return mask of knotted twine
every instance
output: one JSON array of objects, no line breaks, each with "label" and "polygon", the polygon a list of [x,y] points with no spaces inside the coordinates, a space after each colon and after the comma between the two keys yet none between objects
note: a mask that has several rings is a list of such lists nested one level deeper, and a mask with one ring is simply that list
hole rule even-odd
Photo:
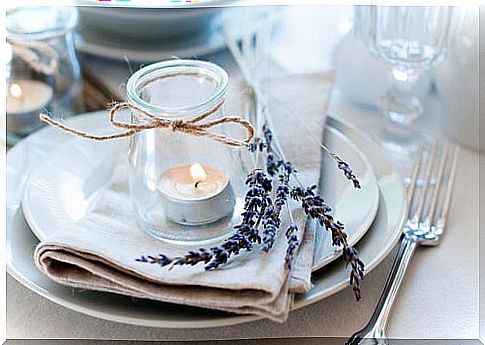
[{"label": "knotted twine", "polygon": [[[59,64],[59,57],[55,49],[45,42],[37,41],[31,41],[25,42],[7,38],[7,42],[12,46],[12,51],[16,54],[36,71],[48,75],[55,75],[57,72]],[[43,54],[50,59],[49,64],[42,63],[41,60],[40,54]]]},{"label": "knotted twine", "polygon": [[[151,114],[130,103],[124,102],[114,104],[109,111],[109,122],[116,128],[127,130],[110,135],[95,135],[69,127],[53,119],[46,114],[39,114],[40,119],[48,124],[75,135],[85,138],[100,141],[133,136],[134,135],[145,130],[154,129],[166,129],[198,137],[205,137],[220,143],[230,146],[236,147],[247,146],[254,135],[254,129],[250,122],[240,117],[223,117],[218,119],[202,122],[202,121],[219,110],[225,102],[223,100],[207,111],[188,120],[178,119],[174,120]],[[229,137],[225,135],[212,132],[209,129],[228,123],[233,123],[244,128],[247,134],[245,140],[240,140]],[[137,117],[143,121],[139,123],[126,122],[117,120],[116,116],[122,109],[129,109],[136,112]]]}]

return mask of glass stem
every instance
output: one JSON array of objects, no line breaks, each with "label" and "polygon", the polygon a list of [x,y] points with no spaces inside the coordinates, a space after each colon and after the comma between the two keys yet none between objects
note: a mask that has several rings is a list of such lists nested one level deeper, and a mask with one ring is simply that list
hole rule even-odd
[{"label": "glass stem", "polygon": [[406,68],[394,66],[391,71],[392,85],[381,100],[381,107],[384,112],[390,119],[393,123],[399,127],[409,127],[422,113],[422,107],[421,102],[418,97],[415,96],[414,88],[422,73],[422,70]]}]

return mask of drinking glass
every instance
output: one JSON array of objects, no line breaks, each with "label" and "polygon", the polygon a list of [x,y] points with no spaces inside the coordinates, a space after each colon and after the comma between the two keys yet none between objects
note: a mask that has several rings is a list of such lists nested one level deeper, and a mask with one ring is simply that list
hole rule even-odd
[{"label": "drinking glass", "polygon": [[423,109],[421,101],[413,92],[416,83],[424,71],[443,55],[449,30],[452,8],[443,6],[355,6],[355,23],[354,30],[356,38],[365,44],[371,53],[390,65],[392,85],[382,97],[379,104],[384,114],[391,120],[385,132],[380,135],[382,143],[398,151],[409,152],[416,144],[416,131],[410,131],[412,123],[422,115]]}]

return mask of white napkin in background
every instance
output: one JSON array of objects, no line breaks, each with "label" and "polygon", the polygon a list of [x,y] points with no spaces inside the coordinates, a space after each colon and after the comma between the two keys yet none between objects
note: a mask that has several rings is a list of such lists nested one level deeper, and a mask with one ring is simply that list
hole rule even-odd
[{"label": "white napkin in background", "polygon": [[[80,221],[56,232],[37,246],[34,255],[36,264],[41,271],[57,282],[74,287],[124,294],[130,296],[215,309],[244,314],[256,314],[281,322],[286,320],[296,292],[301,293],[311,289],[310,278],[313,254],[314,226],[305,227],[307,218],[299,207],[292,214],[299,229],[298,238],[303,239],[290,278],[284,266],[286,243],[284,230],[289,221],[286,211],[282,213],[282,229],[278,234],[275,247],[268,253],[262,253],[256,246],[250,253],[244,252],[231,258],[228,263],[213,271],[205,271],[202,264],[195,266],[177,266],[170,271],[157,265],[134,261],[142,255],[157,255],[161,253],[171,256],[183,255],[189,248],[183,248],[153,239],[136,226],[134,211],[129,196],[125,165],[121,164],[115,173],[108,188],[104,191],[91,211]],[[321,149],[312,141],[314,137],[320,138],[325,118],[325,112],[331,90],[332,76],[327,75],[289,76],[271,82],[269,93],[277,95],[279,100],[269,107],[281,110],[281,103],[293,109],[308,126],[302,126],[287,114],[281,117],[273,113],[275,125],[274,131],[281,143],[287,158],[299,168],[299,177],[306,185],[319,181]],[[314,136],[307,134],[310,127]]]}]

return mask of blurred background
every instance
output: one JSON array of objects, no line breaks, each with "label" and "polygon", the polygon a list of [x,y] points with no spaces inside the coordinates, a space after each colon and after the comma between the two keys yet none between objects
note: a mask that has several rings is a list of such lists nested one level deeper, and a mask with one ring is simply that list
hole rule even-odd
[{"label": "blurred background", "polygon": [[[241,61],[234,57],[234,50],[240,49],[242,58],[248,66],[242,77],[261,80],[284,74],[312,74],[332,71],[336,74],[333,99],[363,110],[376,111],[379,107],[379,99],[392,84],[389,65],[370,50],[354,32],[356,6],[315,6],[198,7],[161,9],[103,7],[99,6],[16,8],[7,11],[7,41],[16,43],[7,62],[7,138],[9,146],[40,126],[35,113],[42,108],[62,117],[105,108],[109,102],[125,99],[125,84],[131,74],[146,64],[172,58],[196,58],[218,63],[231,73],[236,83],[241,79]],[[453,10],[448,36],[442,50],[432,65],[423,70],[412,92],[422,101],[426,110],[433,103],[431,110],[426,111],[443,113],[435,124],[451,137],[469,147],[478,149],[478,9],[459,7]],[[24,109],[16,103],[22,85],[15,80],[37,80],[49,86],[54,91],[44,90],[44,99],[34,101],[36,109]],[[44,48],[34,48],[26,54],[21,48],[22,42],[35,42],[46,43],[58,56],[59,67],[54,74],[47,74],[32,67],[25,55],[35,55],[40,64],[49,64],[49,55]],[[218,1],[206,1],[204,5],[217,5]],[[32,104],[32,100],[25,100],[22,104]]]}]

